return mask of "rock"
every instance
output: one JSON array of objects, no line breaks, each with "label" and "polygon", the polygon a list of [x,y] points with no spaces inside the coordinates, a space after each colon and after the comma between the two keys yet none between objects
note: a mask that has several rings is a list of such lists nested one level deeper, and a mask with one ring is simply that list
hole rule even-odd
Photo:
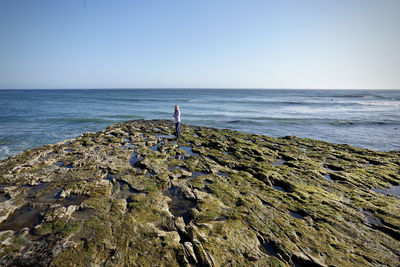
[{"label": "rock", "polygon": [[181,190],[182,196],[187,199],[189,199],[193,200],[197,199],[196,195],[193,192],[188,186],[183,186],[179,188],[181,188]]},{"label": "rock", "polygon": [[116,199],[114,203],[113,204],[113,208],[119,211],[123,214],[126,213],[127,207],[127,201],[124,199]]},{"label": "rock", "polygon": [[184,244],[182,245],[184,252],[185,257],[188,259],[188,262],[191,262],[195,264],[199,264],[198,263],[196,256],[194,252],[192,243],[188,242],[184,242]]},{"label": "rock", "polygon": [[207,196],[207,193],[200,191],[196,189],[195,188],[193,192],[194,194],[196,199],[199,200],[200,200]]},{"label": "rock", "polygon": [[59,197],[62,198],[64,198],[70,195],[71,193],[71,189],[67,190],[62,190],[62,192],[61,192]]},{"label": "rock", "polygon": [[206,237],[201,233],[197,227],[197,226],[192,223],[190,223],[190,224],[186,226],[186,232],[187,230],[189,240],[191,240],[191,242],[199,242],[197,241],[205,242],[207,241]]},{"label": "rock", "polygon": [[14,197],[7,201],[2,203],[0,203],[0,223],[4,222],[10,215],[14,213],[15,209],[16,210],[25,204],[26,202],[18,197],[18,194],[15,194]]},{"label": "rock", "polygon": [[176,218],[175,219],[175,225],[179,232],[180,232],[186,235],[187,233],[185,228],[185,224],[183,219],[182,217],[178,217]]},{"label": "rock", "polygon": [[400,196],[379,193],[400,184],[400,151],[380,152],[292,136],[281,138],[253,135],[230,130],[182,125],[180,141],[168,136],[174,132],[173,122],[158,120],[136,120],[112,125],[97,133],[86,133],[77,138],[29,150],[0,162],[0,266],[61,266],[67,263],[72,266],[309,266],[400,266]]},{"label": "rock", "polygon": [[216,265],[212,256],[207,253],[204,249],[200,242],[196,241],[193,242],[193,247],[199,261],[203,266],[208,266],[212,267]]}]

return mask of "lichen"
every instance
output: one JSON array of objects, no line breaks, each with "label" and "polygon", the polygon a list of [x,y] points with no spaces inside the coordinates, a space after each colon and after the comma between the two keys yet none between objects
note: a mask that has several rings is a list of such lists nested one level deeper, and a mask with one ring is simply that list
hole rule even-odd
[{"label": "lichen", "polygon": [[[3,222],[0,226],[0,264],[4,266],[27,265],[74,266],[329,266],[400,266],[400,197],[378,193],[371,189],[389,187],[400,184],[400,151],[380,152],[305,138],[290,136],[278,138],[244,133],[231,130],[181,125],[181,139],[173,138],[174,128],[173,122],[136,120],[112,125],[97,133],[86,133],[75,139],[31,149],[0,162],[0,175],[1,193],[10,196],[0,203],[0,213]],[[37,224],[25,230],[17,211],[23,207],[31,207],[42,211],[36,215]],[[22,255],[38,255],[29,259]],[[165,193],[172,187],[174,192]],[[130,160],[135,152],[135,161]]]}]

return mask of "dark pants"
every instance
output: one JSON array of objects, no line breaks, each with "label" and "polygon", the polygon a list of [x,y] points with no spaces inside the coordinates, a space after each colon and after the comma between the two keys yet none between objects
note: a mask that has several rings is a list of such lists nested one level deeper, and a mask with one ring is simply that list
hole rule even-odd
[{"label": "dark pants", "polygon": [[178,122],[179,123],[175,123],[176,134],[177,138],[180,138],[180,123]]}]

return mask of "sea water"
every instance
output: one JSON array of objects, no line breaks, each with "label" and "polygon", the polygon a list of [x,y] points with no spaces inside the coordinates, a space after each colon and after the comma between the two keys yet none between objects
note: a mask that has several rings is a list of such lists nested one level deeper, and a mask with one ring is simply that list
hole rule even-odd
[{"label": "sea water", "polygon": [[182,123],[203,126],[233,129],[250,133],[262,134],[276,137],[290,135],[313,138],[338,143],[344,143],[360,147],[383,151],[400,150],[400,90],[287,90],[217,89],[119,89],[93,90],[0,90],[0,160],[30,148],[79,136],[83,132],[101,130],[113,123],[136,119],[166,119],[173,120],[174,105],[180,105],[182,114]]}]

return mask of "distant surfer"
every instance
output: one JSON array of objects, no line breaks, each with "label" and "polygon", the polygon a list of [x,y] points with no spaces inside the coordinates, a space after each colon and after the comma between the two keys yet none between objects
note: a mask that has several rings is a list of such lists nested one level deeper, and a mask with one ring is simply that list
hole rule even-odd
[{"label": "distant surfer", "polygon": [[181,117],[180,109],[178,105],[175,105],[175,110],[174,114],[175,124],[176,135],[179,140],[180,137],[180,123],[181,119],[180,115]]}]

